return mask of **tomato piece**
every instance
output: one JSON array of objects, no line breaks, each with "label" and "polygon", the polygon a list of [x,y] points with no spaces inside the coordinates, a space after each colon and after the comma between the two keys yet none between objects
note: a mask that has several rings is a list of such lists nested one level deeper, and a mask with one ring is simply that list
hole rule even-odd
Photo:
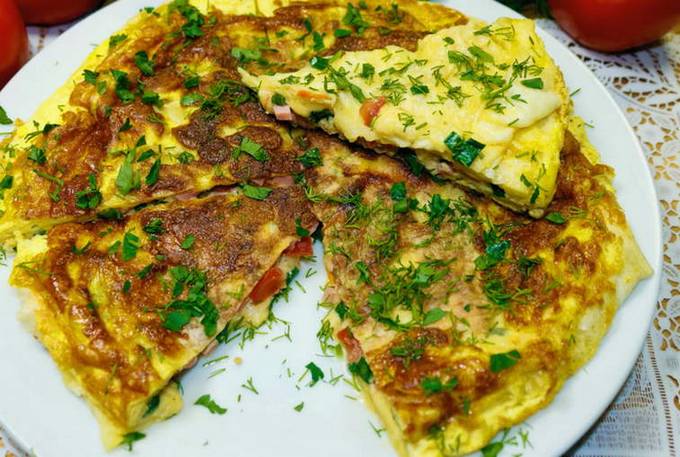
[{"label": "tomato piece", "polygon": [[354,336],[349,327],[346,327],[338,332],[337,337],[345,349],[347,354],[347,359],[351,364],[357,361],[363,356],[363,352],[358,341]]},{"label": "tomato piece", "polygon": [[305,257],[313,255],[312,241],[311,237],[304,237],[299,240],[294,242],[284,251],[284,255],[287,255],[293,257]]},{"label": "tomato piece", "polygon": [[251,292],[249,298],[255,303],[261,302],[267,299],[284,287],[284,272],[279,268],[275,266],[267,271],[258,282]]},{"label": "tomato piece", "polygon": [[549,5],[553,16],[563,29],[582,45],[601,51],[614,52],[644,45],[657,40],[680,21],[680,1],[676,0],[549,0]]},{"label": "tomato piece", "polygon": [[363,120],[365,125],[369,126],[373,120],[378,114],[381,108],[385,105],[386,101],[385,97],[381,97],[370,99],[365,100],[362,104],[360,108],[359,112]]},{"label": "tomato piece", "polygon": [[18,4],[22,14],[27,24],[52,25],[70,21],[85,14],[99,6],[103,0],[18,0]]},{"label": "tomato piece", "polygon": [[19,10],[13,0],[0,0],[0,41],[2,49],[0,53],[0,89],[15,74],[28,59],[29,55],[28,48],[28,38],[25,26]]}]

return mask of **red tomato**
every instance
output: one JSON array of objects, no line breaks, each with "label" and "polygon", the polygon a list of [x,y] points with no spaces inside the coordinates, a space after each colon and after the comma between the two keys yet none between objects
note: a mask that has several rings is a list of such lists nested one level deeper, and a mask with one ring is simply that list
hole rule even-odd
[{"label": "red tomato", "polygon": [[299,240],[294,242],[285,250],[283,254],[293,257],[305,257],[313,255],[312,241],[311,237],[304,237]]},{"label": "red tomato", "polygon": [[553,16],[562,28],[581,44],[599,51],[613,52],[640,46],[655,41],[680,22],[680,0],[548,0]]},{"label": "red tomato", "polygon": [[338,332],[337,336],[339,340],[346,350],[348,362],[353,363],[357,361],[362,357],[363,353],[359,343],[352,333],[349,327],[346,327]]},{"label": "red tomato", "polygon": [[15,74],[28,59],[28,38],[24,23],[17,7],[13,0],[0,0],[0,43],[2,43],[0,54],[0,89]]},{"label": "red tomato", "polygon": [[81,16],[97,7],[101,4],[102,0],[17,0],[22,14],[27,24],[53,25],[69,21]]},{"label": "red tomato", "polygon": [[265,273],[253,289],[249,296],[254,303],[258,303],[263,301],[270,297],[280,290],[284,285],[284,273],[279,267],[274,266]]},{"label": "red tomato", "polygon": [[365,100],[361,106],[359,112],[363,120],[365,125],[369,126],[377,115],[382,107],[386,102],[386,98],[381,96],[377,98]]}]

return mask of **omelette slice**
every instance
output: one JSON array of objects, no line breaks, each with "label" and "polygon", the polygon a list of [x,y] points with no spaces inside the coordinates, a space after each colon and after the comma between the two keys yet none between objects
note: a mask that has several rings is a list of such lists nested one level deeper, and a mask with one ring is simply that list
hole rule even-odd
[{"label": "omelette slice", "polygon": [[567,378],[593,356],[618,307],[639,281],[652,273],[631,233],[611,185],[613,170],[597,162],[597,154],[587,142],[580,121],[574,120],[562,151],[555,196],[544,219],[525,217],[446,183],[437,184],[420,166],[412,169],[388,157],[351,149],[323,135],[310,137],[310,144],[320,150],[320,164],[306,172],[307,193],[323,226],[326,265],[329,281],[322,301],[329,309],[326,321],[344,347],[350,369],[361,385],[369,406],[378,414],[400,456],[433,457],[461,455],[483,448],[499,431],[519,423],[551,402]]},{"label": "omelette slice", "polygon": [[93,219],[98,213],[114,214],[157,199],[201,192],[217,186],[287,175],[300,169],[295,157],[301,152],[284,129],[264,112],[248,89],[237,81],[236,62],[231,56],[230,32],[238,36],[239,20],[244,24],[248,16],[235,15],[255,12],[255,2],[211,2],[211,10],[205,10],[206,2],[199,2],[201,9],[184,0],[175,0],[156,9],[146,8],[126,26],[97,47],[62,87],[46,100],[28,122],[19,123],[13,134],[0,144],[0,243],[14,244],[18,238],[46,230],[58,223]]},{"label": "omelette slice", "polygon": [[[531,20],[502,18],[491,24],[472,19],[425,36],[419,40],[415,49],[406,49],[398,42],[377,49],[352,51],[313,56],[305,67],[290,73],[256,74],[240,69],[243,82],[255,90],[264,107],[281,119],[316,125],[329,133],[337,133],[351,142],[357,141],[372,148],[398,155],[400,147],[413,150],[432,173],[483,193],[509,208],[540,217],[553,198],[570,101],[561,72],[548,54]],[[343,24],[360,35],[367,21],[361,18],[364,12],[349,5]]]},{"label": "omelette slice", "polygon": [[429,31],[429,26],[445,26],[464,20],[460,14],[441,6],[406,0],[404,11],[383,1],[371,1],[371,20],[380,26],[381,36],[375,27],[361,36],[334,37],[333,30],[347,9],[343,2],[323,2],[311,5],[293,5],[280,8],[278,17],[254,16],[283,6],[282,2],[217,0],[212,2],[173,0],[157,8],[143,8],[135,19],[96,48],[77,71],[24,123],[19,122],[14,133],[0,144],[0,243],[14,245],[16,240],[46,230],[59,223],[91,220],[98,214],[117,214],[151,201],[201,192],[217,186],[288,175],[302,170],[295,158],[303,152],[283,127],[263,110],[254,94],[241,83],[237,65],[243,65],[254,71],[289,71],[303,66],[319,48],[356,49],[383,46],[391,40],[413,43]]},{"label": "omelette slice", "polygon": [[26,299],[23,315],[56,363],[69,387],[87,400],[100,424],[104,446],[112,448],[127,440],[139,430],[179,412],[183,401],[172,377],[194,364],[197,357],[213,348],[216,337],[230,320],[244,316],[256,325],[268,316],[268,303],[274,293],[283,286],[287,273],[295,267],[300,255],[312,254],[297,245],[300,230],[313,230],[316,220],[310,212],[303,192],[298,187],[272,188],[246,186],[243,190],[231,190],[219,195],[148,207],[122,220],[59,225],[44,235],[20,242],[10,281],[13,286],[25,289]]}]

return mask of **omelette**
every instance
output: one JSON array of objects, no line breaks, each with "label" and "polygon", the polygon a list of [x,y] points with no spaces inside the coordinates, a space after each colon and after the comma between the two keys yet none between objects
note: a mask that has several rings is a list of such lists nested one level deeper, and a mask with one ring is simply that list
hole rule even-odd
[{"label": "omelette", "polygon": [[[557,173],[570,102],[561,72],[548,54],[531,20],[502,18],[489,24],[473,19],[443,29],[419,39],[414,50],[405,49],[398,43],[370,50],[325,52],[311,57],[305,67],[291,73],[253,74],[241,69],[242,81],[258,92],[259,99],[268,111],[276,114],[279,119],[294,120],[300,117],[330,133],[337,133],[350,142],[359,141],[371,148],[398,155],[400,149],[414,150],[423,164],[436,175],[481,192],[509,208],[540,218],[554,195]],[[363,12],[350,4],[343,23],[360,35],[369,22],[362,17]]]},{"label": "omelette", "polygon": [[328,280],[322,303],[330,309],[326,317],[370,406],[380,417],[399,455],[414,457],[453,456],[483,448],[499,430],[518,423],[550,402],[565,380],[593,355],[619,304],[650,270],[628,227],[611,185],[613,170],[603,165],[584,134],[582,121],[569,115],[570,103],[562,77],[529,20],[502,19],[488,25],[440,5],[412,0],[391,1],[177,0],[147,9],[94,50],[70,79],[0,145],[0,243],[18,246],[10,283],[26,293],[22,316],[57,364],[67,385],[87,400],[99,421],[107,449],[130,441],[138,431],[179,412],[183,401],[173,378],[210,350],[227,323],[243,319],[257,326],[267,316],[271,299],[302,256],[311,254],[309,235],[321,222]]},{"label": "omelette", "polygon": [[611,185],[613,170],[598,163],[597,154],[586,140],[581,120],[574,119],[566,136],[554,198],[544,219],[538,220],[518,214],[447,183],[434,182],[422,166],[413,168],[387,157],[351,148],[324,135],[310,137],[310,144],[321,151],[321,164],[307,171],[305,181],[314,212],[323,224],[324,260],[329,277],[322,304],[329,308],[327,319],[337,340],[344,346],[350,371],[362,386],[366,401],[381,419],[398,453],[405,457],[433,457],[461,455],[483,448],[499,431],[520,423],[552,400],[566,379],[593,356],[619,305],[639,281],[652,273],[627,225]]},{"label": "omelette", "polygon": [[[286,127],[275,122],[258,103],[256,95],[240,82],[238,66],[265,71],[287,71],[304,66],[312,52],[321,45],[357,49],[381,46],[392,41],[413,42],[428,32],[430,26],[448,26],[462,20],[462,15],[442,6],[405,1],[403,10],[393,8],[389,2],[373,1],[371,18],[377,26],[360,37],[349,36],[330,44],[332,30],[347,9],[343,2],[288,6],[279,10],[279,15],[269,19],[253,15],[275,9],[275,2],[222,0],[210,2],[175,0],[156,8],[145,8],[123,28],[94,49],[78,70],[25,122],[19,122],[13,134],[0,143],[0,243],[14,245],[18,239],[40,233],[59,223],[91,220],[99,214],[116,214],[154,200],[195,194],[218,186],[289,175],[302,169],[296,158],[304,152],[291,138]],[[312,25],[330,32],[307,31]],[[396,24],[393,15],[401,18]]]},{"label": "omelette", "polygon": [[154,422],[165,419],[179,412],[183,402],[173,377],[192,365],[198,356],[214,348],[216,338],[230,320],[244,317],[257,327],[268,316],[269,302],[277,289],[266,285],[269,293],[258,291],[260,278],[275,276],[283,279],[296,265],[300,257],[288,249],[299,240],[298,230],[313,230],[316,220],[310,212],[303,192],[297,187],[275,188],[258,187],[259,193],[239,188],[202,198],[150,206],[122,220],[62,224],[41,235],[20,242],[10,281],[13,286],[25,289],[26,304],[22,312],[24,318],[55,361],[69,387],[88,401],[101,426],[102,440],[107,448],[115,447]]},{"label": "omelette", "polygon": [[17,239],[41,232],[59,223],[90,220],[98,214],[117,214],[154,200],[195,194],[218,186],[288,175],[301,169],[295,157],[302,153],[283,127],[275,124],[259,105],[251,92],[237,81],[236,61],[231,55],[231,33],[238,35],[239,29],[222,13],[247,14],[255,12],[255,2],[226,1],[208,17],[202,1],[202,11],[184,0],[177,0],[156,9],[146,8],[121,30],[99,45],[65,84],[43,103],[29,121],[19,124],[13,134],[0,144],[0,243],[15,244]]}]

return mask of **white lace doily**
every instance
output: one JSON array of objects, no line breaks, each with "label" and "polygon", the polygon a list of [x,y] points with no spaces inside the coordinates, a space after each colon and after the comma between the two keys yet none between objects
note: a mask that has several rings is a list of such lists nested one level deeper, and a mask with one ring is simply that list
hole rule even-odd
[{"label": "white lace doily", "polygon": [[[634,128],[646,153],[647,159],[654,178],[662,212],[664,252],[664,268],[657,310],[642,352],[628,380],[615,400],[593,428],[569,453],[580,457],[661,456],[680,457],[680,81],[680,32],[668,34],[660,44],[634,52],[618,55],[603,54],[587,50],[576,44],[551,21],[540,19],[540,25],[570,48],[595,74],[608,88]],[[66,25],[52,28],[29,28],[30,41],[34,54],[70,26]],[[0,428],[0,456],[11,457],[22,454],[12,447]]]},{"label": "white lace doily", "polygon": [[628,380],[615,400],[593,428],[572,450],[573,455],[594,457],[645,456],[680,456],[680,182],[680,33],[670,33],[657,45],[634,52],[617,55],[603,54],[585,49],[575,43],[552,21],[540,20],[540,25],[565,44],[583,61],[607,87],[633,127],[643,147],[654,179],[662,213],[664,253],[664,267],[656,313],[642,352]]}]

